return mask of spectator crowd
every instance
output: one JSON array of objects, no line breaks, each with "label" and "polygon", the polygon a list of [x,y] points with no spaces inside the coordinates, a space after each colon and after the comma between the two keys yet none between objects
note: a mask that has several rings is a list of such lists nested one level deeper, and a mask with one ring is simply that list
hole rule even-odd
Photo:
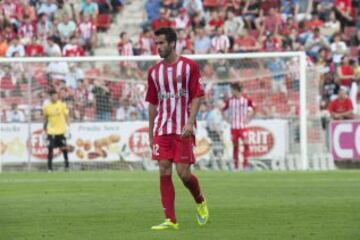
[{"label": "spectator crowd", "polygon": [[[360,5],[359,1],[343,0],[146,0],[144,6],[145,20],[139,28],[141,33],[137,36],[132,36],[124,29],[119,29],[118,53],[122,56],[144,55],[157,55],[153,31],[162,27],[173,27],[178,31],[177,54],[240,53],[246,52],[305,51],[308,57],[308,66],[316,67],[320,74],[317,92],[321,99],[319,108],[323,110],[328,109],[330,102],[337,97],[339,89],[346,89],[345,93],[350,97],[355,106],[360,104],[359,84],[360,80],[359,54],[360,46]],[[0,5],[0,57],[45,56],[78,56],[91,55],[97,45],[97,31],[107,27],[105,17],[122,10],[124,2],[119,0],[45,0],[41,1],[27,0],[3,0]],[[101,68],[61,62],[54,62],[45,66],[32,66],[35,85],[41,90],[46,86],[52,85],[60,91],[63,98],[73,106],[73,118],[79,120],[85,119],[110,120],[146,119],[146,107],[143,102],[144,85],[139,81],[135,83],[127,82],[127,79],[145,80],[149,62],[122,62],[117,65],[104,64]],[[200,62],[202,75],[214,83],[207,86],[208,99],[225,98],[229,91],[226,82],[248,76],[255,76],[253,81],[244,80],[245,90],[249,88],[255,103],[264,107],[258,111],[265,116],[273,116],[279,114],[286,117],[298,112],[296,104],[284,107],[298,96],[298,78],[292,69],[292,59],[273,61],[264,61],[241,63],[228,61]],[[8,64],[1,67],[1,97],[9,99],[9,109],[17,108],[15,99],[20,96],[29,80],[18,69],[27,67]],[[264,98],[263,91],[251,91],[251,89],[267,89],[267,81],[271,82],[268,90],[275,94]],[[214,103],[209,100],[204,106],[204,111],[210,111]],[[282,104],[279,108],[271,110],[265,103],[272,107],[272,101]],[[35,99],[42,100],[46,98],[44,92],[39,91]],[[257,77],[260,73],[269,74],[271,79]],[[280,74],[284,69],[290,72]]]}]

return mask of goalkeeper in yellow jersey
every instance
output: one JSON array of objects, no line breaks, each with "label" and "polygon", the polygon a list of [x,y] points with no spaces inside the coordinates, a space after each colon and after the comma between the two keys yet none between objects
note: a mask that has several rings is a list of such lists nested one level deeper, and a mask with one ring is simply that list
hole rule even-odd
[{"label": "goalkeeper in yellow jersey", "polygon": [[47,135],[48,143],[48,170],[51,171],[53,170],[52,166],[53,152],[54,148],[60,148],[63,153],[64,158],[65,162],[65,167],[66,171],[69,167],[68,152],[65,134],[67,130],[69,123],[69,111],[66,104],[60,100],[58,94],[55,90],[51,90],[49,93],[51,100],[48,104],[44,105],[43,109],[44,121],[44,129]]}]

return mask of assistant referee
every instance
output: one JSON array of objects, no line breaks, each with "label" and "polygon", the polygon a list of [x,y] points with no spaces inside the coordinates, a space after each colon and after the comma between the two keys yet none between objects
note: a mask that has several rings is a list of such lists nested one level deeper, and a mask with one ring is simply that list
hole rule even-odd
[{"label": "assistant referee", "polygon": [[48,169],[50,172],[53,170],[52,166],[53,152],[54,148],[60,148],[63,153],[65,164],[65,170],[68,170],[69,166],[68,155],[68,151],[67,147],[65,134],[67,130],[69,123],[69,111],[66,104],[59,99],[58,93],[54,90],[50,90],[49,93],[51,100],[48,104],[44,105],[43,109],[44,121],[44,129],[47,135],[48,143]]}]

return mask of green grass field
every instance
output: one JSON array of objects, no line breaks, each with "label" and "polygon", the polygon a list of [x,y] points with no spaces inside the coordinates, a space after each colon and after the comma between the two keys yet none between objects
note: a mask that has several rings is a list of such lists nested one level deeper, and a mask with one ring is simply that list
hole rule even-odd
[{"label": "green grass field", "polygon": [[180,231],[154,232],[150,230],[150,226],[162,222],[163,216],[159,194],[158,177],[156,172],[120,172],[21,173],[0,173],[0,240],[77,240],[98,239],[96,240],[133,239],[147,240],[152,239],[225,239],[327,239],[355,240],[360,238],[360,171],[308,172],[257,172],[239,173],[217,172],[196,172],[209,203],[211,222],[204,227],[198,227],[194,213],[195,207],[191,196],[178,180],[175,180],[177,217],[180,224]]}]

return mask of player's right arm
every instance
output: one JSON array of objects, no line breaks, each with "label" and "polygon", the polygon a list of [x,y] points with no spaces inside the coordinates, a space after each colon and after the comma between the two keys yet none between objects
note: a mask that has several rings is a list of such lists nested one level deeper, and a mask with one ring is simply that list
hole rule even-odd
[{"label": "player's right arm", "polygon": [[339,119],[339,117],[337,113],[335,111],[335,104],[332,100],[332,103],[331,101],[328,107],[328,110],[332,119]]},{"label": "player's right arm", "polygon": [[66,104],[67,103],[63,103],[63,112],[66,122],[66,123],[69,128],[70,124],[69,110]]},{"label": "player's right arm", "polygon": [[149,139],[150,147],[152,150],[153,144],[153,134],[154,124],[154,120],[156,116],[157,112],[156,114],[156,106],[150,103],[149,104]]},{"label": "player's right arm", "polygon": [[225,113],[225,112],[229,107],[229,100],[228,98],[225,102],[225,104],[223,108],[221,108],[221,113],[222,117],[226,122],[230,123],[230,121],[228,117]]},{"label": "player's right arm", "polygon": [[43,120],[44,124],[43,125],[43,129],[46,134],[47,132],[47,127],[48,121],[46,107],[45,105],[43,108],[43,117],[44,115]]},{"label": "player's right arm", "polygon": [[66,131],[65,134],[66,138],[70,138],[71,135],[70,130],[70,121],[69,110],[66,103],[64,101],[63,106],[63,112],[66,123],[66,128],[65,126]]},{"label": "player's right arm", "polygon": [[155,118],[157,114],[158,96],[158,92],[153,78],[151,74],[152,70],[153,69],[150,69],[148,75],[148,84],[147,91],[145,99],[149,104],[148,110],[149,112],[149,142],[152,150],[153,138],[154,124]]},{"label": "player's right arm", "polygon": [[255,111],[255,107],[251,99],[248,99],[248,114],[247,123],[249,123],[254,117],[256,113]]}]

